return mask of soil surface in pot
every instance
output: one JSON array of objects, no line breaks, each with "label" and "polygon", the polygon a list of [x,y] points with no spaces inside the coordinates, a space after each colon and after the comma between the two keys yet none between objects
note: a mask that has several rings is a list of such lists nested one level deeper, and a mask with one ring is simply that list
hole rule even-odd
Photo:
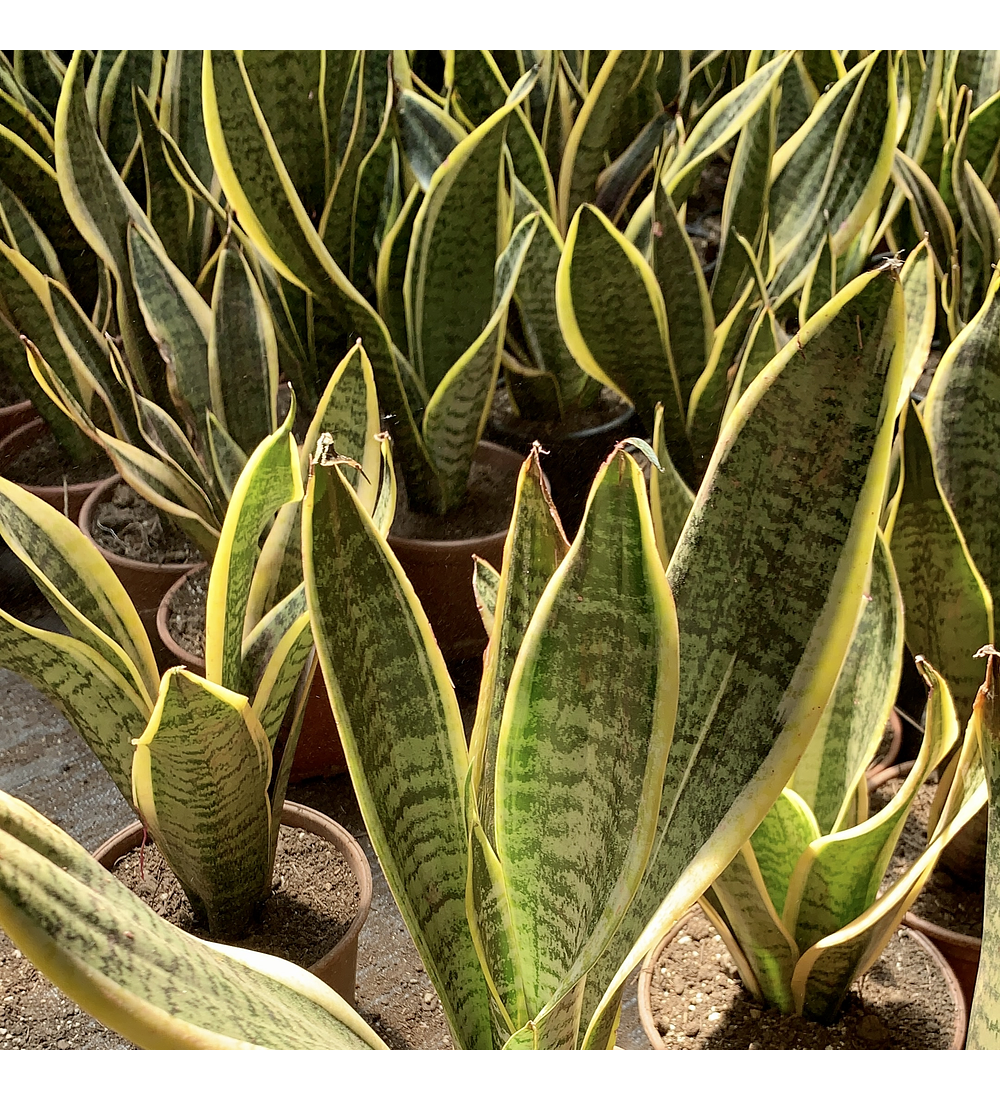
[{"label": "soil surface in pot", "polygon": [[473,462],[466,499],[461,506],[444,516],[440,516],[410,511],[404,479],[397,467],[397,506],[391,533],[396,538],[439,540],[458,540],[493,534],[504,530],[510,523],[516,486],[517,470],[499,469],[485,463]]},{"label": "soil surface in pot", "polygon": [[203,560],[201,552],[188,538],[157,509],[130,486],[120,482],[115,486],[111,499],[100,503],[93,510],[91,537],[98,546],[105,550],[131,560],[153,564],[184,564]]},{"label": "soil surface in pot", "polygon": [[[911,909],[913,914],[953,932],[976,937],[982,937],[984,897],[984,883],[966,885],[938,864]],[[925,850],[927,824],[931,807],[937,790],[936,778],[924,784],[915,797],[910,814],[894,852],[883,883],[884,890]],[[870,814],[879,811],[899,789],[904,781],[902,777],[888,781],[870,794]]]},{"label": "soil surface in pot", "polygon": [[[225,941],[234,945],[283,957],[306,968],[319,960],[346,932],[358,909],[360,895],[358,883],[344,857],[331,843],[304,831],[281,825],[275,863],[274,889],[245,938]],[[33,1049],[136,1049],[86,1014],[41,976],[0,932],[0,985],[4,992],[0,1008],[0,1047],[29,1047]],[[209,938],[204,927],[197,926],[183,889],[152,842],[145,845],[141,875],[139,850],[128,853],[115,865],[114,874],[157,913],[189,933]]]},{"label": "soil surface in pot", "polygon": [[[272,892],[243,938],[222,941],[247,949],[277,955],[306,968],[315,963],[344,936],[359,907],[359,886],[343,855],[331,843],[303,830],[280,825]],[[114,867],[114,874],[160,916],[193,935],[212,939],[205,927],[196,924],[191,908],[180,884],[151,840],[142,853],[137,849],[123,856]]]},{"label": "soil surface in pot", "polygon": [[830,1027],[763,1007],[745,991],[732,958],[712,924],[698,910],[655,961],[651,985],[651,1001],[654,1020],[669,1049],[685,1050],[808,1049],[948,1049],[954,1033],[954,1006],[940,972],[927,965],[927,956],[903,927],[894,935],[882,956],[848,995],[838,1022]]},{"label": "soil surface in pot", "polygon": [[206,606],[210,570],[205,569],[190,573],[171,599],[168,618],[168,630],[176,642],[191,654],[199,658],[204,658],[204,639],[206,623]]},{"label": "soil surface in pot", "polygon": [[[601,390],[593,404],[585,408],[569,408],[563,418],[556,420],[529,420],[520,418],[514,409],[509,390],[505,387],[497,387],[489,419],[498,429],[507,430],[516,426],[519,432],[543,440],[550,438],[554,432],[564,435],[602,426],[629,408],[628,404],[606,385]],[[544,471],[544,455],[542,462]]]},{"label": "soil surface in pot", "polygon": [[99,480],[112,476],[115,472],[114,466],[103,451],[83,463],[76,463],[63,451],[55,437],[46,431],[35,443],[4,462],[3,476],[18,483],[35,486],[61,485],[65,477],[69,483],[80,484]]}]

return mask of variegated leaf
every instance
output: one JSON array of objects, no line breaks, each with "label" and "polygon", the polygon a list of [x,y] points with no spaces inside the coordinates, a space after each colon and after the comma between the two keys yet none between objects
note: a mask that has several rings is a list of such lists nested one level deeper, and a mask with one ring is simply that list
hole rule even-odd
[{"label": "variegated leaf", "polygon": [[314,465],[303,510],[303,559],[307,598],[323,675],[365,823],[390,888],[439,996],[457,1045],[466,1048],[491,1047],[490,996],[471,937],[465,910],[468,850],[462,790],[469,760],[457,699],[428,621],[399,563],[360,505],[338,466]]},{"label": "variegated leaf", "polygon": [[[889,273],[871,272],[854,281],[818,314],[757,378],[726,425],[667,573],[677,604],[681,636],[681,700],[661,806],[661,818],[645,880],[616,937],[591,976],[595,990],[609,990],[588,1000],[584,1014],[591,1019],[586,1045],[602,1044],[621,983],[643,956],[731,860],[779,794],[812,733],[846,654],[861,597],[887,477],[895,405],[902,372],[902,293]],[[825,517],[822,534],[812,526],[819,515]]]},{"label": "variegated leaf", "polygon": [[271,774],[271,758],[268,740],[246,697],[178,667],[166,672],[148,726],[136,742],[132,771],[133,800],[154,841],[183,887],[198,920],[206,920],[214,937],[238,936],[271,887],[270,814],[267,789]]},{"label": "variegated leaf", "polygon": [[153,1049],[385,1049],[381,1040],[339,996],[308,972],[275,957],[207,943],[178,929],[155,914],[73,840],[25,804],[0,792],[0,923],[31,961],[93,1016],[137,1045]]},{"label": "variegated leaf", "polygon": [[677,699],[676,628],[672,600],[656,547],[643,477],[634,459],[617,450],[602,468],[592,488],[580,532],[538,603],[513,666],[497,742],[494,825],[497,854],[503,870],[529,1017],[564,998],[587,973],[612,937],[641,879],[655,825],[655,805],[669,748]]}]

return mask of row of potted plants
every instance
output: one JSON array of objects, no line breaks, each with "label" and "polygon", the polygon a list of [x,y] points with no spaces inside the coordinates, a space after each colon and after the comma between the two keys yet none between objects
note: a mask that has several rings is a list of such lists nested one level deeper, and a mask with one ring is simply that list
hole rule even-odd
[{"label": "row of potted plants", "polygon": [[[828,1017],[879,953],[950,838],[986,800],[978,647],[992,641],[987,417],[996,277],[986,277],[999,129],[988,67],[947,51],[715,54],[699,60],[652,51],[538,55],[448,51],[440,95],[405,51],[262,54],[155,52],[112,64],[77,52],[65,67],[54,111],[4,69],[14,113],[39,146],[17,171],[57,185],[60,202],[44,224],[8,177],[21,235],[4,244],[0,308],[51,408],[111,456],[125,481],[178,521],[211,561],[203,674],[157,667],[141,620],[106,563],[73,526],[9,482],[0,483],[3,534],[65,619],[69,637],[29,629],[4,613],[2,659],[61,704],[131,801],[214,934],[242,924],[269,885],[277,825],[316,654],[368,831],[460,1047],[609,1046],[624,978],[699,896],[730,943],[747,987],[786,1010]],[[130,1038],[151,1044],[379,1045],[368,1025],[299,972],[254,955],[216,955],[129,902],[52,826],[5,797],[4,926],[96,1015],[122,1028],[121,997],[134,1007]],[[645,436],[600,467],[573,543],[566,539],[535,448],[519,473],[509,528],[466,577],[437,576],[418,589],[406,541],[393,536],[396,457],[411,511],[454,515],[463,503],[501,370],[511,405],[533,421],[595,403],[601,384],[627,399]],[[887,809],[869,819],[863,781],[895,697],[906,639],[932,689],[919,763]],[[734,141],[718,255],[709,285],[688,231],[683,208],[709,158]],[[882,898],[878,886],[917,786],[955,748],[924,857]],[[445,660],[481,651],[488,636],[478,712],[468,748]],[[460,641],[436,613],[442,589],[460,592],[487,630]],[[907,407],[937,329],[952,338],[922,409]],[[122,163],[89,112],[96,98],[135,136]],[[915,246],[906,259],[864,270],[880,242]],[[941,119],[958,135],[932,181]],[[283,371],[296,395],[278,425],[278,377]],[[298,99],[276,92],[277,71],[300,82]],[[260,837],[232,860],[232,830]],[[182,958],[184,999],[163,963]],[[294,433],[300,394],[312,421]],[[301,126],[327,137],[301,149]]]}]

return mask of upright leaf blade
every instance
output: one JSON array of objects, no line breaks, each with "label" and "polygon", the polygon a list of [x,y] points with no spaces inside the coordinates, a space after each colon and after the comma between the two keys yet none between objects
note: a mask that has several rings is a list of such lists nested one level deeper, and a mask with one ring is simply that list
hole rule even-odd
[{"label": "upright leaf blade", "polygon": [[644,882],[608,951],[593,974],[595,988],[609,993],[588,999],[588,1046],[603,1045],[619,985],[665,927],[673,923],[729,862],[779,794],[814,728],[846,654],[865,580],[887,476],[894,412],[902,368],[902,295],[889,273],[870,272],[853,282],[819,313],[756,379],[726,425],[667,574],[677,603],[681,642],[681,696],[656,839]]},{"label": "upright leaf blade", "polygon": [[324,677],[366,825],[390,888],[441,999],[457,1044],[466,1048],[491,1047],[489,996],[465,913],[468,847],[462,788],[469,761],[458,703],[426,616],[385,539],[377,532],[337,466],[314,465],[303,510],[303,554],[307,599]]}]

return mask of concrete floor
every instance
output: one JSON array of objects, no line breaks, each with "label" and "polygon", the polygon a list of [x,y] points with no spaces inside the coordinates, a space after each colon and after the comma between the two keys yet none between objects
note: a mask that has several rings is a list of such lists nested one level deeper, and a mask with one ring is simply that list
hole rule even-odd
[{"label": "concrete floor", "polygon": [[[85,743],[60,714],[43,697],[13,673],[0,668],[0,788],[29,803],[90,850],[134,819],[133,813]],[[443,1016],[436,1000],[428,1007],[424,995],[432,991],[372,849],[347,775],[306,782],[289,789],[288,797],[329,814],[352,832],[364,847],[372,867],[374,888],[371,913],[362,930],[359,943],[357,1002],[360,1010],[377,1014],[388,1032],[427,1033],[428,1041],[420,1046],[439,1047],[448,1045]],[[0,600],[6,611],[45,629],[61,629],[60,623],[9,550],[0,543]],[[625,1049],[651,1049],[638,1020],[635,976],[627,986],[617,1044]]]}]

